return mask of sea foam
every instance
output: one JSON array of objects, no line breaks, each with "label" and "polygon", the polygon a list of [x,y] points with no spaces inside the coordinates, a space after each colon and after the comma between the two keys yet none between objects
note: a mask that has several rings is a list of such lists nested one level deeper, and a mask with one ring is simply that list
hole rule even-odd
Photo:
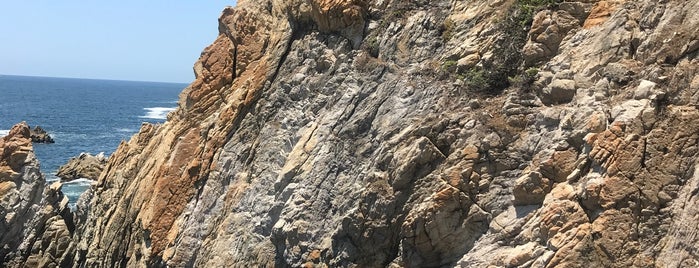
[{"label": "sea foam", "polygon": [[0,130],[0,137],[4,137],[4,136],[8,135],[10,130]]},{"label": "sea foam", "polygon": [[115,131],[120,132],[127,132],[125,133],[137,132],[138,130],[139,129],[125,128],[115,128]]},{"label": "sea foam", "polygon": [[89,179],[84,178],[80,178],[78,179],[66,182],[63,182],[64,185],[71,185],[69,184],[78,185],[88,186],[89,185],[94,181]]},{"label": "sea foam", "polygon": [[159,119],[162,120],[167,119],[167,114],[170,112],[175,110],[177,108],[171,107],[151,107],[149,108],[143,108],[148,112],[143,116],[138,116],[141,118],[155,119]]}]

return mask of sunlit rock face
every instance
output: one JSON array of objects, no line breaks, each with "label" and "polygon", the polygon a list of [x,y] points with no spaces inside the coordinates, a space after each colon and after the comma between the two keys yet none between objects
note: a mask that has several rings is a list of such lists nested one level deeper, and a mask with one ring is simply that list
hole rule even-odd
[{"label": "sunlit rock face", "polygon": [[54,267],[71,265],[73,250],[70,246],[71,238],[75,228],[72,215],[68,206],[68,198],[61,193],[61,183],[57,182],[47,186],[43,176],[39,170],[39,163],[34,154],[32,144],[32,135],[27,123],[21,123],[14,126],[6,137],[0,137],[0,260],[5,267]]},{"label": "sunlit rock face", "polygon": [[696,174],[699,131],[698,61],[699,2],[691,1],[458,1],[345,1],[339,0],[249,1],[223,11],[219,20],[219,36],[195,64],[196,79],[180,96],[179,106],[162,125],[143,125],[139,133],[120,145],[97,182],[80,200],[68,261],[76,266],[269,267],[445,267],[691,267],[699,265],[696,251],[699,178]]}]

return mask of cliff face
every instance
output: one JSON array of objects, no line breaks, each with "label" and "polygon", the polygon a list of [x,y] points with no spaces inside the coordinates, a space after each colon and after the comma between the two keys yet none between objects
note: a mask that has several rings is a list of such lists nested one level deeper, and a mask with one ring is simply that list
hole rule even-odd
[{"label": "cliff face", "polygon": [[695,175],[699,124],[697,63],[699,2],[691,1],[450,1],[273,0],[269,1],[239,1],[237,7],[224,9],[219,21],[220,34],[195,65],[196,80],[180,95],[179,107],[163,125],[143,125],[140,132],[115,152],[97,184],[82,199],[74,241],[75,263],[89,267],[154,265],[215,267],[234,266],[482,267],[486,266],[531,267],[635,266],[690,267],[699,263],[696,250],[699,178]]},{"label": "cliff face", "polygon": [[54,267],[70,265],[73,251],[69,247],[74,226],[72,216],[68,207],[68,199],[61,193],[61,183],[55,183],[47,187],[43,176],[39,170],[39,164],[32,150],[32,141],[29,127],[24,122],[13,127],[7,136],[0,138],[0,259],[4,267]]}]

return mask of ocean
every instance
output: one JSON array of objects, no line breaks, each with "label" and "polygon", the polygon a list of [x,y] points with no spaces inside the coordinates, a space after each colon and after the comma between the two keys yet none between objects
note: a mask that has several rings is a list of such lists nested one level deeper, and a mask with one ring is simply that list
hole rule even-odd
[{"label": "ocean", "polygon": [[[46,180],[50,182],[58,179],[55,175],[58,168],[69,160],[83,152],[94,154],[102,152],[107,156],[114,152],[122,140],[127,140],[140,129],[142,122],[163,123],[167,114],[177,106],[178,95],[188,84],[83,79],[37,77],[0,75],[0,136],[4,136],[14,124],[25,121],[33,128],[38,125],[48,132],[55,141],[54,144],[34,144],[35,152]],[[63,190],[73,207],[80,194],[88,188],[91,181],[82,179],[63,184]]]}]

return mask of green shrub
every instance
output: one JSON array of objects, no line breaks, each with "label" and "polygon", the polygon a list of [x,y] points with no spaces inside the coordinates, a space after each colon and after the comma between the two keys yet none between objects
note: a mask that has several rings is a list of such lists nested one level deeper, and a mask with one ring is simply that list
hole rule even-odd
[{"label": "green shrub", "polygon": [[454,72],[456,70],[457,62],[457,61],[452,60],[448,60],[444,62],[442,66],[443,69],[450,72]]},{"label": "green shrub", "polygon": [[490,90],[492,82],[489,78],[487,72],[482,69],[478,68],[473,68],[463,74],[463,81],[467,88],[480,92],[486,92]]},{"label": "green shrub", "polygon": [[523,27],[527,27],[531,25],[533,18],[538,11],[545,9],[550,8],[563,1],[559,0],[518,0],[514,6],[515,16],[519,25]]},{"label": "green shrub", "polygon": [[528,90],[529,90],[531,86],[538,78],[538,69],[536,68],[530,68],[525,71],[513,77],[508,77],[508,81],[511,85],[521,89]]},{"label": "green shrub", "polygon": [[533,67],[528,69],[527,69],[524,74],[529,78],[534,79],[536,79],[538,75],[539,70],[538,69],[538,68]]},{"label": "green shrub", "polygon": [[442,40],[446,43],[447,42],[453,37],[454,33],[455,24],[453,20],[447,18],[442,24],[440,28]]},{"label": "green shrub", "polygon": [[504,19],[500,21],[498,27],[500,34],[494,43],[493,56],[489,61],[483,61],[483,69],[486,70],[486,77],[490,85],[489,90],[492,93],[497,93],[510,86],[514,79],[523,82],[530,80],[527,74],[519,78],[517,73],[523,62],[521,51],[527,40],[527,35],[534,17],[537,12],[547,8],[551,8],[556,4],[561,2],[561,0],[518,0],[512,5]]},{"label": "green shrub", "polygon": [[365,42],[367,51],[372,57],[377,58],[378,58],[380,50],[380,46],[378,38],[376,35],[370,35],[372,36],[368,36]]}]

